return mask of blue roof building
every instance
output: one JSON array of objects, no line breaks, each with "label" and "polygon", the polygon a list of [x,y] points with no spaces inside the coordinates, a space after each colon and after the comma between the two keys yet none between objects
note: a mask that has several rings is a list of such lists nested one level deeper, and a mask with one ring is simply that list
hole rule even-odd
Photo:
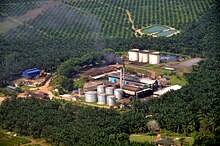
[{"label": "blue roof building", "polygon": [[28,78],[33,78],[40,74],[41,71],[40,70],[36,68],[31,68],[33,69],[29,69],[22,72],[22,76]]}]

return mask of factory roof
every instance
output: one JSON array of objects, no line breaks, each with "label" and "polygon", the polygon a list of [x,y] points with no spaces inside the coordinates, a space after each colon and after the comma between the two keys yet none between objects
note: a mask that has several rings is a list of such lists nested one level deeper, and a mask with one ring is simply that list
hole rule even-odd
[{"label": "factory roof", "polygon": [[139,87],[135,86],[123,85],[125,86],[122,86],[122,87],[123,90],[127,90],[136,92],[141,90]]},{"label": "factory roof", "polygon": [[90,70],[85,72],[84,75],[87,76],[93,77],[101,75],[108,73],[109,73],[113,72],[117,70],[115,67],[113,67],[107,66],[109,67],[95,68],[94,68]]},{"label": "factory roof", "polygon": [[163,69],[171,71],[175,71],[177,69],[170,67],[163,67]]},{"label": "factory roof", "polygon": [[127,94],[134,95],[144,92],[148,90],[150,90],[150,88],[139,87],[137,86],[125,85],[123,86],[122,87],[123,91]]},{"label": "factory roof", "polygon": [[154,95],[159,95],[159,96],[164,94],[172,90],[177,90],[181,88],[181,86],[177,85],[172,85],[174,86],[167,87],[162,89],[155,92],[154,91]]},{"label": "factory roof", "polygon": [[26,72],[30,74],[31,73],[40,72],[40,70],[36,68],[31,68],[33,69],[28,69],[23,72]]},{"label": "factory roof", "polygon": [[29,92],[25,94],[27,98],[28,97],[34,97],[43,99],[47,99],[48,97],[48,93],[43,92],[39,91],[40,92]]},{"label": "factory roof", "polygon": [[149,78],[140,78],[140,82],[147,84],[153,84],[157,81],[155,80],[153,80]]},{"label": "factory roof", "polygon": [[163,139],[162,139],[154,141],[156,144],[164,145],[168,145],[166,146],[171,145],[176,145],[176,143],[170,138],[165,138]]},{"label": "factory roof", "polygon": [[31,68],[33,69],[28,69],[22,72],[22,76],[25,77],[32,77],[36,76],[40,74],[40,70],[36,68]]},{"label": "factory roof", "polygon": [[[125,80],[128,81],[139,82],[139,78],[137,77],[126,75],[125,76]],[[120,77],[120,73],[113,73],[109,74],[110,77],[114,77],[119,79]]]}]

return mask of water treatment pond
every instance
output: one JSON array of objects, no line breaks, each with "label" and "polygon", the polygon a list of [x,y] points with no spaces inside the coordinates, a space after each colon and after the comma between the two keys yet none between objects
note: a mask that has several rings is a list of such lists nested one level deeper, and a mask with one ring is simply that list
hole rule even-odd
[{"label": "water treatment pond", "polygon": [[172,30],[164,32],[162,32],[157,34],[157,36],[165,36],[170,35],[177,32],[178,31]]},{"label": "water treatment pond", "polygon": [[167,54],[160,54],[160,62],[163,63],[174,62],[179,60],[177,59],[181,59],[184,57],[175,55]]},{"label": "water treatment pond", "polygon": [[154,27],[146,28],[142,29],[141,31],[144,33],[148,34],[156,32],[159,32],[169,29],[169,28],[162,26],[152,26]]}]

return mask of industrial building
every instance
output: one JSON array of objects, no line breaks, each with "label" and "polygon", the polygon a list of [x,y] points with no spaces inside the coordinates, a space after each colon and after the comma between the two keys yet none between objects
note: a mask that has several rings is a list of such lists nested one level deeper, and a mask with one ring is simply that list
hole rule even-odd
[{"label": "industrial building", "polygon": [[[90,90],[85,91],[85,101],[88,103],[94,103],[111,106],[115,106],[122,99],[126,96],[127,97],[133,97],[140,98],[149,96],[153,94],[153,91],[157,89],[157,82],[158,81],[145,78],[139,78],[135,76],[129,75],[122,74],[122,70],[113,73],[108,74],[108,80],[107,82],[97,81],[93,83],[88,84],[87,90],[90,85]],[[96,85],[94,86],[91,85]]]},{"label": "industrial building", "polygon": [[128,53],[129,55],[129,61],[133,61],[145,63],[154,64],[159,64],[160,62],[160,52],[150,52],[147,50],[131,49],[131,51],[130,49]]},{"label": "industrial building", "polygon": [[[134,76],[124,75],[123,81],[124,79],[124,84],[128,84],[132,82],[132,83],[136,83],[139,82],[139,78]],[[112,73],[108,75],[108,80],[113,83],[115,83],[119,82],[120,78],[120,72],[114,72],[116,73]]]},{"label": "industrial building", "polygon": [[49,94],[41,91],[30,91],[32,92],[25,93],[24,96],[26,98],[33,98],[46,99],[50,99],[49,96]]},{"label": "industrial building", "polygon": [[40,72],[40,70],[36,68],[31,68],[33,69],[28,69],[22,72],[22,76],[26,78],[31,78],[29,79],[34,78],[39,75],[40,75],[41,70]]},{"label": "industrial building", "polygon": [[149,88],[145,86],[135,86],[129,85],[125,85],[123,86],[122,87],[123,91],[127,94],[133,96],[137,98],[141,98],[152,95],[153,93],[153,92],[152,88]]},{"label": "industrial building", "polygon": [[[123,84],[126,85],[141,86],[145,86],[153,88],[157,86],[158,82],[157,84],[157,80],[153,80],[149,78],[140,78],[135,76],[129,75],[124,75],[123,78]],[[119,83],[120,79],[120,74],[118,71],[117,73],[113,73],[109,74],[108,78],[109,82],[115,83]]]},{"label": "industrial building", "polygon": [[182,88],[180,87],[182,86],[176,85],[172,85],[174,86],[170,86],[162,89],[155,92],[154,92],[153,96],[156,97],[158,97],[172,90],[174,90],[174,91]]},{"label": "industrial building", "polygon": [[118,70],[114,67],[108,66],[109,67],[94,68],[90,70],[85,72],[84,74],[83,72],[83,76],[89,76],[91,78],[96,80],[97,79],[103,78],[104,77],[109,74],[117,71]]}]

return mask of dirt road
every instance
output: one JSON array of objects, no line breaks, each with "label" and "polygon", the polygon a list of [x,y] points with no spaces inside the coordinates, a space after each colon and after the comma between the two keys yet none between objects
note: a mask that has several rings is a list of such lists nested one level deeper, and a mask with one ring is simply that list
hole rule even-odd
[{"label": "dirt road", "polygon": [[2,102],[6,97],[4,97],[0,96],[0,106]]}]

